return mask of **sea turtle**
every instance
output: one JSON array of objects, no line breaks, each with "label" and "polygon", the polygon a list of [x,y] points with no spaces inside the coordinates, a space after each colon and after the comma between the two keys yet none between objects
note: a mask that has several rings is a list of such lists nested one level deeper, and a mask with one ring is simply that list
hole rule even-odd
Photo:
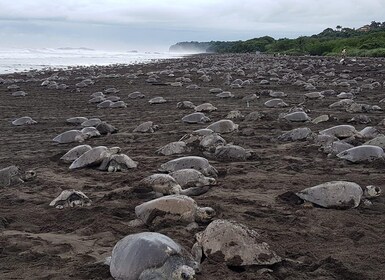
[{"label": "sea turtle", "polygon": [[36,124],[37,122],[30,117],[28,116],[24,116],[26,117],[22,117],[17,119],[13,121],[12,120],[12,124],[16,126],[27,125]]},{"label": "sea turtle", "polygon": [[86,206],[90,206],[91,205],[91,201],[83,192],[74,190],[75,189],[70,189],[72,190],[66,190],[62,191],[60,195],[52,201],[49,205],[59,209],[62,209],[66,207]]},{"label": "sea turtle", "polygon": [[205,135],[200,138],[199,146],[205,150],[208,151],[215,151],[215,150],[218,146],[222,146],[227,144],[226,140],[223,138],[222,138],[220,134],[213,132],[211,134]]},{"label": "sea turtle", "polygon": [[296,122],[303,122],[310,121],[310,118],[305,112],[301,111],[298,111],[294,112],[283,115],[283,118],[287,120],[287,121]]},{"label": "sea turtle", "polygon": [[201,261],[203,253],[208,258],[218,262],[222,262],[229,266],[269,265],[281,262],[282,258],[278,256],[255,230],[250,229],[244,225],[234,221],[219,219],[210,223],[204,231],[196,234],[196,238],[197,242],[193,245],[192,251],[196,261]]},{"label": "sea turtle", "polygon": [[70,117],[72,118],[68,118],[66,121],[67,123],[75,125],[78,125],[88,120],[88,118],[84,117]]},{"label": "sea turtle", "polygon": [[289,105],[285,103],[282,99],[276,98],[277,99],[272,99],[265,102],[264,104],[266,107],[273,108],[287,107]]},{"label": "sea turtle", "polygon": [[251,112],[245,117],[245,121],[254,121],[259,120],[263,118],[263,114],[259,113],[261,112],[254,111],[252,112]]},{"label": "sea turtle", "polygon": [[89,127],[91,126],[96,127],[99,123],[103,122],[98,118],[92,118],[90,119],[89,119],[85,121],[82,124],[81,122],[81,126],[85,127]]},{"label": "sea turtle", "polygon": [[204,103],[202,104],[201,104],[195,107],[194,110],[197,112],[207,112],[216,111],[217,109],[218,108],[214,106],[210,103]]},{"label": "sea turtle", "polygon": [[378,135],[380,134],[379,130],[374,127],[369,126],[364,128],[358,133],[365,139],[370,139],[374,138]]},{"label": "sea turtle", "polygon": [[155,97],[151,99],[148,101],[150,104],[158,104],[165,103],[168,101],[162,97]]},{"label": "sea turtle", "polygon": [[109,101],[115,102],[119,101],[122,99],[118,96],[109,96],[105,98],[107,99],[105,100],[111,100]]},{"label": "sea turtle", "polygon": [[230,91],[224,91],[215,95],[217,96],[215,97],[224,98],[230,98],[234,97],[234,93],[233,95]]},{"label": "sea turtle", "polygon": [[111,87],[104,90],[105,95],[106,94],[115,94],[121,91],[116,89],[117,88]]},{"label": "sea turtle", "polygon": [[97,137],[101,136],[100,132],[94,127],[86,127],[82,129],[81,132],[89,136],[89,138],[96,137]]},{"label": "sea turtle", "polygon": [[171,160],[161,165],[159,169],[160,172],[171,172],[182,169],[190,168],[195,169],[201,172],[206,176],[210,176],[217,177],[217,170],[212,166],[210,164],[208,160],[202,157],[196,156],[184,156],[186,157],[182,157],[175,159]]},{"label": "sea turtle", "polygon": [[367,186],[363,189],[357,184],[353,182],[343,181],[331,181],[307,188],[299,192],[295,193],[298,197],[304,200],[326,208],[335,208],[339,209],[354,208],[358,206],[363,198],[370,198],[375,197],[380,195],[381,191],[380,187],[371,186]]},{"label": "sea turtle", "polygon": [[211,93],[216,94],[223,92],[224,91],[220,88],[212,88],[208,91]]},{"label": "sea turtle", "polygon": [[366,145],[372,145],[380,147],[383,149],[385,149],[385,135],[381,134],[372,139],[364,143]]},{"label": "sea turtle", "polygon": [[329,105],[329,108],[345,108],[349,106],[355,102],[351,99],[342,99]]},{"label": "sea turtle", "polygon": [[210,129],[203,128],[205,129],[201,129],[195,130],[188,134],[186,134],[178,141],[182,141],[184,142],[188,145],[195,143],[199,144],[199,142],[204,138],[202,137],[215,133]]},{"label": "sea turtle", "polygon": [[354,147],[354,146],[350,144],[340,140],[338,140],[326,145],[325,144],[322,148],[323,151],[331,155],[336,155],[344,151]]},{"label": "sea turtle", "polygon": [[197,124],[195,123],[201,124],[212,121],[203,113],[197,112],[195,113],[194,113],[187,115],[182,118],[182,122],[192,124]]},{"label": "sea turtle", "polygon": [[105,122],[100,122],[96,127],[96,128],[99,132],[101,135],[112,134],[117,132],[118,130],[113,126]]},{"label": "sea turtle", "polygon": [[286,97],[287,95],[287,94],[281,91],[271,91],[270,93],[269,91],[269,96],[275,98]]},{"label": "sea turtle", "polygon": [[97,103],[101,104],[101,103],[106,101],[106,100],[104,96],[96,96],[98,97],[94,97],[89,100],[88,103]]},{"label": "sea turtle", "polygon": [[27,92],[21,91],[15,91],[17,92],[13,92],[12,95],[12,96],[17,97],[21,97],[19,96],[23,97],[29,94],[25,93]]},{"label": "sea turtle", "polygon": [[7,187],[12,185],[15,184],[30,180],[36,177],[36,172],[32,170],[27,171],[22,174],[22,172],[19,167],[15,166],[16,165],[13,165],[0,169],[0,187]]},{"label": "sea turtle", "polygon": [[188,187],[200,187],[205,186],[216,185],[216,179],[209,177],[204,176],[200,171],[193,169],[181,169],[176,171],[169,173],[170,176],[174,178],[179,185],[183,188]]},{"label": "sea turtle", "polygon": [[174,142],[171,142],[160,148],[156,151],[157,154],[166,155],[179,154],[192,151],[191,150],[191,148],[187,146],[187,144],[183,141],[178,141]]},{"label": "sea turtle", "polygon": [[158,173],[149,176],[141,180],[140,183],[141,186],[150,188],[155,192],[156,196],[161,196],[165,195],[178,194],[190,196],[197,196],[207,192],[211,188],[207,185],[190,187],[186,189],[182,189],[182,188],[174,178],[168,174]]},{"label": "sea turtle", "polygon": [[97,108],[110,108],[113,103],[113,102],[109,100],[105,100],[101,102],[102,103],[97,104]]},{"label": "sea turtle", "polygon": [[95,92],[91,94],[90,97],[92,98],[102,96],[100,97],[105,97],[105,94],[102,92]]},{"label": "sea turtle", "polygon": [[138,225],[142,224],[151,225],[159,217],[161,221],[166,215],[166,218],[172,218],[190,223],[196,222],[201,223],[207,223],[211,221],[215,215],[215,210],[210,207],[198,207],[196,201],[188,196],[184,195],[170,195],[168,196],[160,197],[141,204],[135,207],[135,212],[137,220],[131,222],[132,225]]},{"label": "sea turtle", "polygon": [[250,105],[250,102],[254,101],[259,98],[255,93],[254,93],[243,97],[242,100],[242,101],[246,102],[247,107],[251,106]]},{"label": "sea turtle", "polygon": [[231,111],[227,114],[226,119],[243,119],[244,117],[244,115],[238,110],[235,110]]},{"label": "sea turtle", "polygon": [[325,129],[319,132],[319,134],[324,134],[334,136],[341,139],[341,138],[345,138],[352,137],[356,136],[361,138],[362,137],[359,133],[355,128],[354,126],[350,125],[338,125],[327,129]]},{"label": "sea turtle", "polygon": [[132,99],[143,98],[146,96],[139,91],[136,91],[131,93],[128,95],[128,98]]},{"label": "sea turtle", "polygon": [[305,93],[304,96],[308,99],[320,99],[326,97],[320,92],[308,92],[310,93]]},{"label": "sea turtle", "polygon": [[229,133],[238,130],[238,124],[236,124],[230,120],[224,119],[213,123],[206,128],[209,129],[210,129],[217,133],[221,133],[221,134],[225,133]]},{"label": "sea turtle", "polygon": [[349,92],[342,92],[336,96],[337,98],[342,99],[353,99],[354,97],[353,93]]},{"label": "sea turtle", "polygon": [[130,169],[136,168],[138,166],[138,162],[135,161],[125,154],[112,154],[107,157],[106,157],[98,168],[100,170],[111,172],[126,171]]},{"label": "sea turtle", "polygon": [[200,89],[200,87],[199,86],[195,84],[190,84],[192,85],[189,85],[185,88],[188,89],[192,89],[193,90]]},{"label": "sea turtle", "polygon": [[311,121],[312,123],[317,124],[319,123],[328,121],[330,119],[329,116],[330,115],[323,114],[325,115],[321,115],[315,118]]},{"label": "sea turtle", "polygon": [[109,158],[111,155],[116,154],[120,152],[120,148],[118,147],[108,148],[104,146],[97,146],[86,152],[74,161],[72,163],[69,168],[70,169],[74,169],[86,167],[88,166],[99,165],[107,158]]},{"label": "sea turtle", "polygon": [[160,128],[159,127],[159,126],[154,124],[152,121],[148,121],[141,124],[134,129],[133,132],[149,133],[153,133]]},{"label": "sea turtle", "polygon": [[195,105],[190,101],[181,101],[183,102],[178,102],[176,106],[177,108],[182,109],[194,109],[195,107]]},{"label": "sea turtle", "polygon": [[123,101],[120,100],[120,101],[113,102],[110,106],[110,108],[126,108],[127,106],[127,104]]},{"label": "sea turtle", "polygon": [[244,161],[251,157],[251,152],[238,145],[226,144],[228,145],[225,145],[217,146],[214,153],[210,154],[204,153],[206,155],[214,158],[220,161]]},{"label": "sea turtle", "polygon": [[92,147],[88,145],[78,145],[70,150],[61,157],[60,159],[66,162],[72,162],[78,158],[83,154],[88,151],[92,149]]},{"label": "sea turtle", "polygon": [[377,146],[367,145],[362,145],[360,146],[354,147],[344,151],[338,154],[337,155],[338,158],[347,160],[354,163],[357,162],[363,162],[368,161],[370,162],[377,159],[384,159],[385,155],[384,150],[381,148]]},{"label": "sea turtle", "polygon": [[82,142],[90,137],[90,136],[78,130],[71,130],[64,132],[56,136],[53,140],[54,141],[58,143],[63,144],[75,142]]},{"label": "sea turtle", "polygon": [[309,138],[312,134],[312,132],[310,128],[304,127],[300,127],[302,128],[296,128],[286,132],[278,136],[278,140],[285,141],[294,141],[305,140]]},{"label": "sea turtle", "polygon": [[162,280],[191,280],[195,278],[195,270],[199,270],[199,265],[194,261],[192,256],[184,248],[167,236],[154,232],[142,232],[126,236],[122,239],[114,246],[110,260],[110,272],[113,278],[117,280],[149,280],[153,279]]}]

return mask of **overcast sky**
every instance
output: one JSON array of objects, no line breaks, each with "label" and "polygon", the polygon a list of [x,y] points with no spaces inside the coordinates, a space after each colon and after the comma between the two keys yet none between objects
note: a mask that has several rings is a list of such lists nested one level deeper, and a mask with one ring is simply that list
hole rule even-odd
[{"label": "overcast sky", "polygon": [[374,20],[385,21],[385,0],[222,0],[66,0],[0,0],[0,47],[36,48],[41,47],[88,47],[96,49],[127,50],[167,50],[170,45],[180,41],[243,40],[268,35],[277,38],[292,38],[304,35],[316,34],[329,27],[334,28],[338,25],[357,28]]}]

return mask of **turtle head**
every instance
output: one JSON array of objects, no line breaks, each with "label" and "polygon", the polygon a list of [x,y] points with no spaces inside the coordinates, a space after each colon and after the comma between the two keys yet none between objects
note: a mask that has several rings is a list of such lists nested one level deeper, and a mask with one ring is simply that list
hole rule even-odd
[{"label": "turtle head", "polygon": [[109,150],[111,154],[111,155],[120,153],[121,152],[121,148],[119,147],[112,147],[110,148],[109,149]]},{"label": "turtle head", "polygon": [[195,270],[191,267],[186,265],[182,265],[175,270],[172,275],[172,280],[191,280],[195,279]]},{"label": "turtle head", "polygon": [[23,180],[27,181],[32,180],[35,178],[36,178],[37,174],[36,171],[32,170],[29,170],[25,172],[23,178]]},{"label": "turtle head", "polygon": [[210,207],[197,207],[196,216],[197,221],[204,223],[209,222],[213,219],[216,214],[216,213],[214,209]]},{"label": "turtle head", "polygon": [[206,173],[203,175],[209,176],[213,176],[211,177],[217,178],[218,176],[218,172],[214,167],[210,165],[210,166],[205,169],[203,173]]},{"label": "turtle head", "polygon": [[382,192],[382,190],[377,186],[370,185],[365,187],[364,188],[364,196],[365,198],[369,198],[378,197]]},{"label": "turtle head", "polygon": [[180,185],[176,183],[175,185],[174,183],[170,190],[170,194],[178,194],[176,195],[181,194],[182,190],[181,186]]}]

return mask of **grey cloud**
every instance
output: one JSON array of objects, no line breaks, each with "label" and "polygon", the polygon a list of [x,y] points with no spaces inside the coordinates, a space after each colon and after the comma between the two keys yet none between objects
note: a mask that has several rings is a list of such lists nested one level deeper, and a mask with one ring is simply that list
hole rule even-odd
[{"label": "grey cloud", "polygon": [[291,37],[317,33],[328,27],[339,25],[353,27],[359,27],[373,20],[382,20],[385,7],[385,1],[381,0],[325,0],[321,1],[311,0],[228,0],[224,1],[216,0],[126,0],[69,0],[63,1],[41,0],[0,0],[0,35],[5,36],[11,41],[18,34],[23,34],[28,38],[39,36],[63,41],[68,40],[81,40],[89,42],[106,41],[102,37],[107,37],[109,42],[114,40],[117,45],[135,41],[142,44],[147,44],[156,39],[159,44],[167,44],[183,40],[236,40],[268,35],[275,37]]}]

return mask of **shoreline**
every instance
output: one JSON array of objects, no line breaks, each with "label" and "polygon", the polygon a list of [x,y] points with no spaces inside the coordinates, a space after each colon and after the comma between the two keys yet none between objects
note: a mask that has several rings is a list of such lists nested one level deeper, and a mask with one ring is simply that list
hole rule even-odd
[{"label": "shoreline", "polygon": [[[340,65],[338,59],[327,57],[279,57],[244,54],[199,54],[186,57],[133,65],[80,67],[66,70],[37,71],[0,75],[0,169],[13,164],[24,170],[34,169],[38,174],[35,180],[0,188],[0,242],[1,248],[0,279],[78,279],[113,280],[106,265],[102,264],[118,240],[129,234],[147,231],[160,232],[174,239],[189,251],[195,242],[195,234],[205,229],[207,224],[198,224],[197,228],[190,229],[180,220],[166,220],[147,226],[130,227],[129,223],[136,218],[135,207],[153,198],[139,187],[142,179],[155,173],[164,162],[183,156],[190,155],[207,157],[199,146],[181,154],[163,156],[156,153],[157,149],[179,140],[185,135],[228,117],[231,111],[241,111],[232,121],[240,126],[238,131],[221,134],[225,141],[252,151],[252,156],[244,160],[230,161],[207,156],[210,162],[218,171],[218,184],[202,195],[193,197],[199,206],[215,208],[217,219],[235,220],[258,232],[261,239],[286,261],[267,268],[256,266],[238,268],[228,267],[222,262],[207,258],[202,262],[202,273],[197,275],[197,280],[308,279],[379,279],[384,275],[383,260],[385,197],[381,196],[372,200],[372,206],[343,210],[303,206],[294,201],[280,199],[281,195],[333,180],[345,180],[355,182],[361,186],[374,185],[385,191],[383,180],[384,163],[380,161],[353,164],[324,153],[314,138],[321,130],[343,124],[353,125],[358,131],[371,125],[384,134],[383,111],[350,112],[342,108],[329,108],[330,104],[342,100],[336,96],[342,92],[354,92],[354,103],[383,107],[385,66],[382,59],[360,58],[355,62]],[[113,147],[119,146],[123,153],[139,163],[137,168],[124,172],[108,172],[90,168],[70,170],[69,164],[60,160],[62,155],[79,144]],[[69,117],[99,118],[117,128],[117,133],[91,138],[82,143],[57,144],[51,140],[64,131],[83,128],[66,122]],[[60,209],[50,207],[49,203],[63,190],[74,189],[84,192],[91,200],[91,206]],[[202,124],[186,124],[180,120],[195,110],[190,108],[177,108],[178,102],[190,101],[195,105],[209,102],[218,109],[204,114],[212,121]],[[123,108],[98,108],[96,103],[90,103],[90,95],[96,92],[105,92],[110,87],[119,91],[105,96],[117,96],[127,105]],[[327,121],[318,123],[284,121],[280,116],[300,106],[312,120],[323,115],[329,116]],[[309,127],[314,135],[300,141],[281,141],[279,135],[300,127]],[[160,127],[153,133],[133,132],[137,126],[150,120]],[[29,116],[38,122],[34,125],[14,126],[10,123],[21,116]],[[265,102],[275,98],[282,98],[288,107],[266,107]],[[214,87],[233,93],[233,98],[221,98],[210,92]],[[41,85],[44,80],[69,86],[59,90]],[[314,99],[303,97],[310,92],[324,92],[324,98]],[[160,104],[150,104],[149,99],[163,96],[168,102]],[[354,146],[362,145],[367,139],[344,139]],[[145,97],[132,100],[128,95],[139,90]],[[247,104],[244,98],[256,93],[256,98]],[[26,96],[11,96],[15,91],[25,91]],[[21,88],[11,90],[6,88],[13,84]],[[198,85],[195,89],[186,88],[193,84]],[[283,92],[282,97],[271,96]],[[231,85],[238,79],[239,86]]]}]

